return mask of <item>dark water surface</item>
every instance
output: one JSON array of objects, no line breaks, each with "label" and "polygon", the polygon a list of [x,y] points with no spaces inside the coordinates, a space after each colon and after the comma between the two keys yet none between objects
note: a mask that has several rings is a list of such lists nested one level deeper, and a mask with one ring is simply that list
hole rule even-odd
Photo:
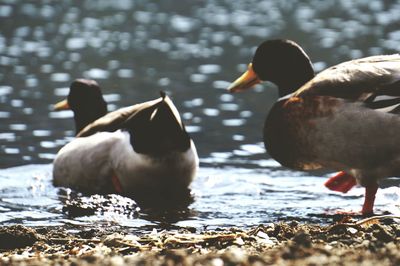
[{"label": "dark water surface", "polygon": [[[165,90],[174,100],[196,144],[201,160],[201,170],[192,187],[197,199],[190,207],[190,214],[174,224],[199,227],[207,225],[212,226],[247,225],[292,218],[311,221],[338,208],[346,210],[358,210],[362,203],[363,190],[358,188],[345,195],[329,192],[322,185],[325,179],[320,176],[283,169],[266,155],[262,140],[261,131],[266,113],[278,96],[272,84],[265,84],[250,92],[232,96],[225,89],[246,67],[256,46],[265,39],[278,38],[290,38],[301,44],[314,62],[316,71],[348,59],[378,54],[398,52],[400,45],[400,1],[394,1],[251,1],[176,1],[164,0],[159,2],[118,0],[50,1],[1,0],[0,6],[0,168],[0,220],[1,224],[57,225],[66,223],[89,224],[95,221],[114,222],[129,226],[139,227],[155,223],[146,219],[128,219],[112,214],[95,217],[68,219],[61,210],[60,189],[51,186],[51,162],[58,150],[74,136],[73,112],[52,112],[52,104],[66,97],[71,80],[82,77],[96,79],[101,86],[110,110],[156,98],[160,90]],[[393,181],[377,195],[377,211],[399,212],[399,182]]]}]

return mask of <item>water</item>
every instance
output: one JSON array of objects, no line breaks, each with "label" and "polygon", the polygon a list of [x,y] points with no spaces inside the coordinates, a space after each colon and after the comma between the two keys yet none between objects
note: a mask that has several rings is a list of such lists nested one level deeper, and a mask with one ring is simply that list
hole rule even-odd
[{"label": "water", "polygon": [[[143,213],[137,218],[132,218],[126,215],[111,211],[96,215],[77,217],[70,217],[62,210],[66,199],[71,195],[71,191],[61,188],[55,188],[51,181],[51,165],[29,165],[0,170],[0,224],[7,225],[19,223],[32,226],[54,226],[58,225],[81,226],[105,226],[116,225],[128,227],[141,231],[148,231],[152,228],[164,228],[165,226],[190,227],[201,229],[206,227],[211,229],[236,226],[249,227],[264,223],[293,219],[310,222],[328,223],[337,210],[348,211],[359,211],[365,189],[356,188],[345,194],[332,192],[322,186],[325,179],[298,172],[292,172],[275,165],[270,161],[271,167],[259,169],[247,169],[236,167],[219,168],[202,167],[192,186],[192,190],[195,196],[195,200],[184,213],[170,215],[156,216]],[[399,202],[400,192],[399,187],[391,185],[378,191],[376,208],[377,212],[388,212],[399,214]]]},{"label": "water", "polygon": [[[177,225],[214,226],[248,225],[290,218],[312,221],[337,209],[358,210],[362,202],[363,189],[358,188],[345,195],[329,192],[322,186],[327,174],[315,173],[301,173],[282,168],[268,157],[263,146],[261,132],[265,116],[278,95],[272,84],[265,84],[248,93],[232,96],[225,89],[246,67],[257,45],[266,39],[289,38],[298,41],[310,56],[317,71],[342,61],[364,56],[397,52],[400,45],[400,3],[396,1],[310,1],[306,4],[302,1],[193,1],[176,5],[175,1],[152,3],[143,0],[85,1],[37,1],[30,3],[20,0],[2,0],[0,5],[0,167],[5,170],[0,170],[0,224],[22,223],[30,225],[90,224],[93,219],[135,227],[157,224],[154,219],[124,219],[113,215],[70,219],[62,212],[63,192],[51,185],[51,162],[58,150],[74,136],[74,126],[71,112],[52,112],[52,105],[67,96],[70,81],[82,77],[96,79],[102,88],[110,110],[156,98],[163,89],[173,98],[196,144],[201,160],[201,169],[192,187],[196,197],[187,216],[173,222]],[[394,180],[378,193],[377,211],[398,212],[399,194],[398,182]]]}]

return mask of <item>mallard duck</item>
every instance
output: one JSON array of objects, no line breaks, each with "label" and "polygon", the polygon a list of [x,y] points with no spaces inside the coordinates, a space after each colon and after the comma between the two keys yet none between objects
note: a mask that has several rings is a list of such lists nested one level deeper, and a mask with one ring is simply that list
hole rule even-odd
[{"label": "mallard duck", "polygon": [[[198,167],[198,158],[195,146],[184,126],[177,110],[170,98],[163,93],[160,98],[120,109],[105,115],[87,125],[81,130],[77,127],[78,135],[58,152],[54,161],[53,174],[53,183],[57,186],[69,187],[87,193],[116,193],[131,197],[142,205],[164,205],[177,199],[186,199],[190,191],[188,187],[193,179]],[[90,104],[91,97],[77,97],[80,101],[75,105],[73,101],[78,92],[73,85],[66,104],[59,104],[61,106],[74,108],[75,120],[80,119],[80,107],[85,109],[89,106],[96,109],[97,104]],[[88,87],[81,84],[79,92],[85,91]],[[101,113],[95,110],[90,111],[94,113]]]},{"label": "mallard duck", "polygon": [[289,40],[269,40],[262,43],[257,49],[247,71],[229,86],[229,91],[234,92],[243,91],[263,81],[270,81],[278,86],[280,98],[273,106],[265,120],[264,131],[264,143],[270,155],[285,167],[301,170],[326,169],[339,170],[340,172],[326,183],[328,188],[345,192],[357,182],[366,188],[365,198],[361,214],[367,215],[373,213],[373,207],[379,179],[385,177],[400,176],[400,118],[398,114],[400,99],[400,54],[374,56],[348,61],[329,68],[314,76],[312,64],[308,56],[298,44]]}]

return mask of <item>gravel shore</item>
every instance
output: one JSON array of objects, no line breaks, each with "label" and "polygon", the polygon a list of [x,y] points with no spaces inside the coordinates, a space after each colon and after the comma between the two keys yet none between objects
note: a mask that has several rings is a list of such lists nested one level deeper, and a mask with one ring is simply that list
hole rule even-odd
[{"label": "gravel shore", "polygon": [[296,221],[265,224],[249,229],[234,228],[199,232],[190,228],[158,231],[154,229],[151,233],[133,234],[128,228],[80,229],[71,230],[64,227],[40,228],[31,228],[20,225],[0,227],[0,265],[196,265],[352,265],[400,265],[400,226],[397,218],[378,217],[356,221],[349,219],[330,225],[302,224]]}]

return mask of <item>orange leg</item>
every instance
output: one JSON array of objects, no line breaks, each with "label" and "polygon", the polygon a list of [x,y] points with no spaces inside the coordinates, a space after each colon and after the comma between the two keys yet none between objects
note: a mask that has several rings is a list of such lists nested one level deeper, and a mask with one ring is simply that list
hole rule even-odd
[{"label": "orange leg", "polygon": [[373,209],[375,198],[376,193],[378,189],[378,184],[374,184],[372,185],[366,186],[365,198],[364,203],[362,209],[362,214],[364,215],[368,215],[373,214]]}]

